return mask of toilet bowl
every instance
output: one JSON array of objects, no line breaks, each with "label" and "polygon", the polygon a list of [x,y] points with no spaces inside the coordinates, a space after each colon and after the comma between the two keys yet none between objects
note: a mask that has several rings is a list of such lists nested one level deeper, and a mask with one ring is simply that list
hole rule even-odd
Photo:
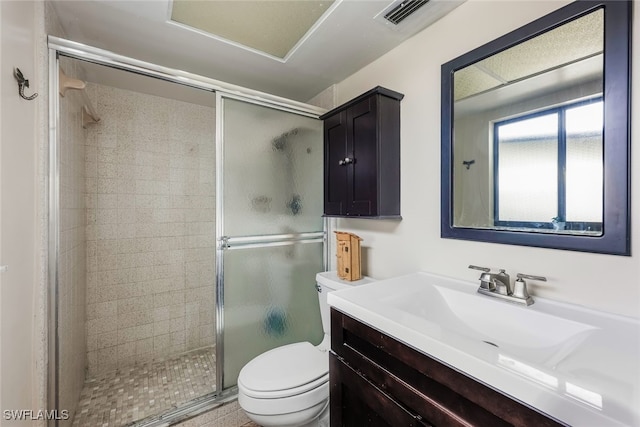
[{"label": "toilet bowl", "polygon": [[316,280],[324,335],[324,339],[319,345],[315,346],[308,342],[299,342],[275,348],[255,357],[241,369],[238,379],[238,402],[250,419],[261,426],[296,427],[329,426],[329,368],[328,351],[330,347],[330,311],[326,296],[328,292],[372,282],[368,277],[352,282],[342,280],[338,278],[336,272],[317,273]]}]

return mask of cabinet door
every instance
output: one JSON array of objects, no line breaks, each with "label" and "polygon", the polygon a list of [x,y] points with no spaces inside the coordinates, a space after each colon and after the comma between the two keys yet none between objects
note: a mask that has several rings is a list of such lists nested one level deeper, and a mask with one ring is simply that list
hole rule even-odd
[{"label": "cabinet door", "polygon": [[342,427],[359,427],[364,426],[387,427],[397,426],[410,427],[427,427],[431,426],[419,417],[411,413],[395,401],[383,391],[365,379],[362,375],[340,360],[331,352],[329,356],[330,368],[330,410],[331,426]]},{"label": "cabinet door", "polygon": [[[459,427],[477,426],[498,427],[560,427],[566,425],[489,387],[425,354],[420,352],[373,328],[332,308],[331,313],[331,346],[330,371],[331,393],[330,399],[332,424],[337,426],[368,425],[348,423],[342,421],[354,410],[368,414],[372,412],[382,417],[388,422],[408,413],[418,425],[431,423],[436,426]],[[408,426],[411,421],[400,421],[391,425]]]},{"label": "cabinet door", "polygon": [[347,211],[349,215],[360,216],[374,216],[378,214],[377,197],[378,156],[377,149],[377,118],[376,112],[377,96],[370,96],[346,110],[348,127],[346,154],[354,162],[347,164],[347,192],[346,196],[349,204]]},{"label": "cabinet door", "polygon": [[348,167],[342,163],[346,157],[347,147],[347,131],[346,112],[342,111],[326,119],[324,123],[324,139],[325,143],[324,174],[324,211],[325,215],[346,215],[347,211],[347,189],[346,187]]}]

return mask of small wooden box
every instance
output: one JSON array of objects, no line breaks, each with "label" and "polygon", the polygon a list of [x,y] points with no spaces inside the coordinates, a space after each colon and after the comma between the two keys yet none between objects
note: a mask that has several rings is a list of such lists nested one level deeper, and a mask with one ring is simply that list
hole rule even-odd
[{"label": "small wooden box", "polygon": [[340,279],[351,281],[359,280],[362,278],[361,271],[361,247],[360,243],[362,239],[358,236],[352,233],[335,231],[337,243],[337,274]]}]

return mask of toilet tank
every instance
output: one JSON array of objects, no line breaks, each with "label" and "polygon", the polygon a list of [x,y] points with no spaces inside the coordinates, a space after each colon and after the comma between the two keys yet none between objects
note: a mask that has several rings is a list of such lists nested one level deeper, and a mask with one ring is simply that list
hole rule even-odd
[{"label": "toilet tank", "polygon": [[327,302],[327,296],[328,292],[335,291],[376,281],[374,279],[364,276],[360,280],[354,281],[349,281],[338,278],[336,271],[320,272],[316,275],[316,279],[321,317],[323,328],[325,335],[330,335],[330,308]]}]

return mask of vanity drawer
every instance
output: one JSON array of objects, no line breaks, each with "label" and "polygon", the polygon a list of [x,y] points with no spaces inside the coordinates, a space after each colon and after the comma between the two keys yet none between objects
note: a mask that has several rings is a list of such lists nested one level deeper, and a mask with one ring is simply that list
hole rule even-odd
[{"label": "vanity drawer", "polygon": [[511,426],[558,426],[563,425],[493,389],[486,386],[440,362],[332,308],[331,319],[331,329],[332,351],[361,378],[403,407],[408,413],[420,416],[424,425],[445,426],[486,426],[490,427]]}]

